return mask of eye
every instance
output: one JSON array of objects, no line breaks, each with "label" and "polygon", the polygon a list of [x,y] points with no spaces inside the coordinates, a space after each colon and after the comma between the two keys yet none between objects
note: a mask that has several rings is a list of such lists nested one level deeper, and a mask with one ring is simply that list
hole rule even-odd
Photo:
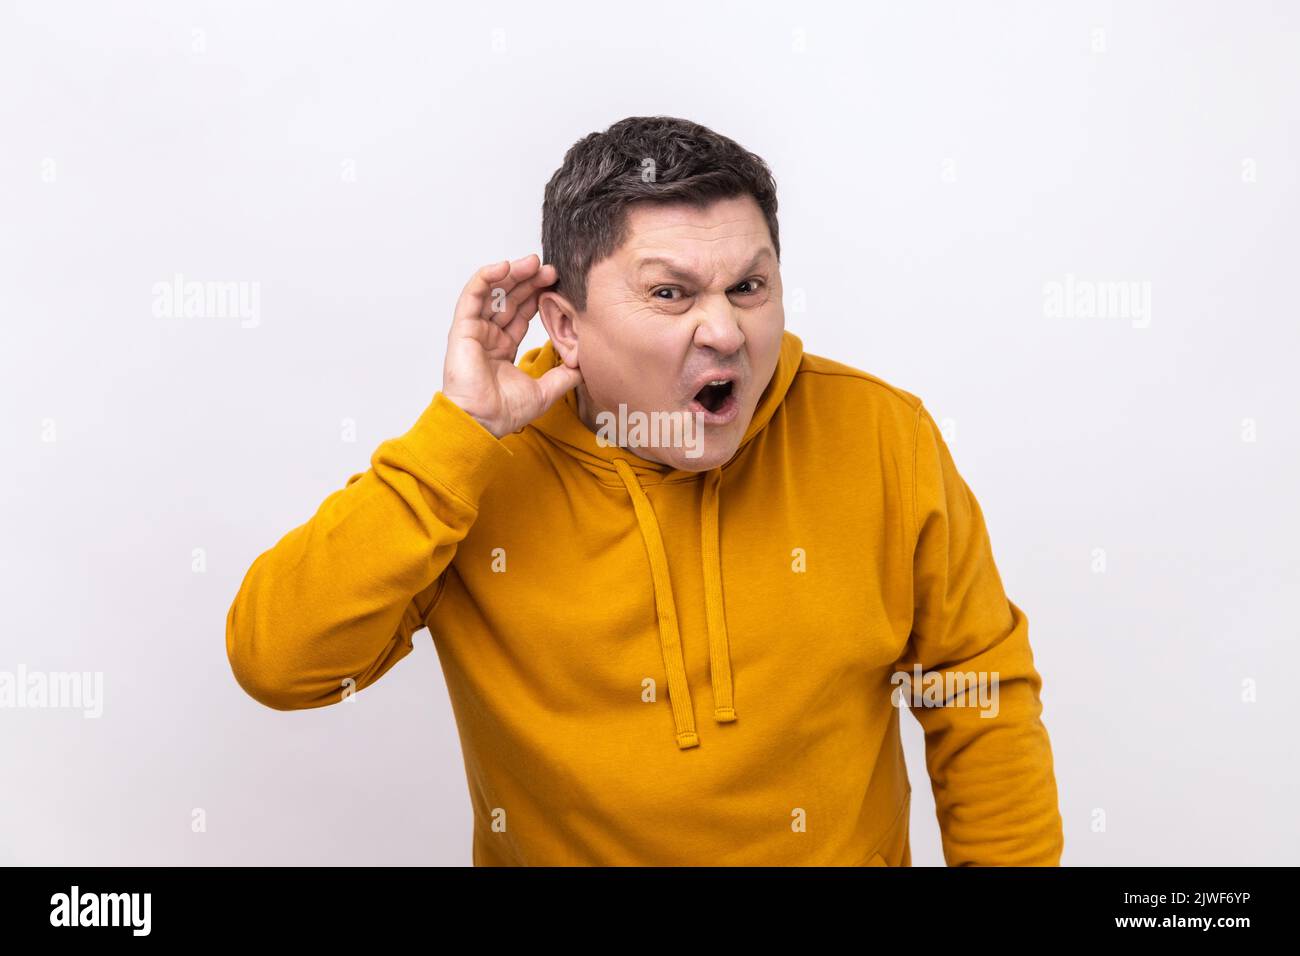
[{"label": "eye", "polygon": [[671,297],[665,298],[659,295],[660,292],[671,292],[675,290],[680,291],[675,287],[659,287],[651,292],[652,297],[657,297],[661,299],[661,301],[677,301]]},{"label": "eye", "polygon": [[[741,286],[748,285],[756,285],[761,287],[764,284],[762,279],[753,278],[745,280],[736,287],[737,289]],[[741,294],[752,295],[757,294],[759,288],[755,288],[754,291]]]}]

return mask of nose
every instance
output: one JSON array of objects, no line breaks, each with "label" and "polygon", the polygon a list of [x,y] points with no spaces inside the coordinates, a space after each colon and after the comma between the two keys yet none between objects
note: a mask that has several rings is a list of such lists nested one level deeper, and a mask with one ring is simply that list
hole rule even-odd
[{"label": "nose", "polygon": [[739,350],[745,341],[745,336],[737,317],[737,311],[724,296],[722,303],[712,303],[699,309],[699,318],[695,330],[694,343],[697,347],[711,349],[723,355],[729,355]]}]

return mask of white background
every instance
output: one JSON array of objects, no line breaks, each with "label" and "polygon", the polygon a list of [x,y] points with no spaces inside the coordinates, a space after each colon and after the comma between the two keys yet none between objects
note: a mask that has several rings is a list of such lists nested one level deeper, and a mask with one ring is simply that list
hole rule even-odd
[{"label": "white background", "polygon": [[[1300,11],[1287,3],[1025,3],[773,4],[737,3],[423,5],[368,3],[0,3],[0,602],[0,669],[103,671],[105,712],[97,721],[68,710],[0,709],[0,864],[470,864],[471,812],[457,734],[434,648],[423,631],[414,652],[353,704],[285,714],[261,707],[236,686],[224,653],[224,618],[248,564],[367,463],[374,446],[408,428],[438,388],[450,309],[471,270],[540,250],[541,189],[572,142],[627,115],[672,114],[709,125],[766,158],[778,180],[787,323],[810,351],[862,368],[921,396],[947,430],[956,462],[983,505],[1007,593],[1027,611],[1060,788],[1067,864],[1294,864],[1300,844],[1295,727],[1300,448],[1297,309]],[[179,272],[188,279],[260,283],[260,320],[156,318],[151,288]],[[1047,316],[1043,285],[1066,279],[1150,283],[1151,321]],[[915,865],[943,864],[918,725],[905,715]],[[538,320],[523,348],[544,340]]]}]

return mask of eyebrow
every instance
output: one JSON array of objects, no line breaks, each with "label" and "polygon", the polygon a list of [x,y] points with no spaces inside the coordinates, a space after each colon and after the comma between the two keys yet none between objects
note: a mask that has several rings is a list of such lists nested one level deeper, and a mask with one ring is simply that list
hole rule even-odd
[{"label": "eyebrow", "polygon": [[[643,259],[637,263],[635,272],[638,277],[647,269],[653,266],[661,266],[667,274],[676,279],[687,281],[698,281],[697,277],[690,272],[681,268],[678,263],[668,258],[655,256]],[[764,246],[740,272],[747,273],[764,260],[774,258],[771,248]]]}]

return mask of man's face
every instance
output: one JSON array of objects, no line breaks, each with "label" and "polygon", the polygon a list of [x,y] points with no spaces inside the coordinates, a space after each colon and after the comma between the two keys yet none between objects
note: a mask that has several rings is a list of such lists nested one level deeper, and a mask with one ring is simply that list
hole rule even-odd
[{"label": "man's face", "polygon": [[[623,403],[635,455],[683,470],[698,471],[720,466],[733,456],[776,366],[784,328],[781,277],[766,220],[752,195],[716,201],[706,208],[645,203],[629,208],[629,238],[615,254],[595,264],[588,273],[588,307],[584,313],[567,312],[574,319],[560,351],[575,347],[583,379],[577,390],[582,421],[599,434],[604,423],[616,443],[623,444],[615,429]],[[651,444],[639,444],[632,430],[636,411],[643,414]],[[676,428],[653,428],[654,412],[674,413],[658,422],[675,422]],[[546,323],[554,340],[564,324]],[[727,380],[729,385],[702,388],[710,380]],[[556,294],[566,311],[572,306]]]}]

